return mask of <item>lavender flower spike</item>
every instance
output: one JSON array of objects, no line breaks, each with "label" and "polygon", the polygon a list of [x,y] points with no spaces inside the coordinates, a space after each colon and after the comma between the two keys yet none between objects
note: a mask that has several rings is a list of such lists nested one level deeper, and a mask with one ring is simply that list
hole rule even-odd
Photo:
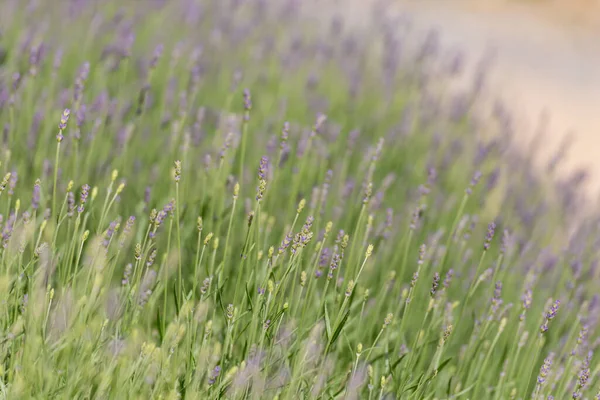
[{"label": "lavender flower spike", "polygon": [[266,180],[267,171],[268,167],[268,158],[264,155],[261,159],[259,166],[258,173],[259,180]]},{"label": "lavender flower spike", "polygon": [[556,300],[553,304],[549,310],[546,315],[546,319],[545,321],[540,328],[541,332],[543,333],[547,331],[549,322],[550,321],[555,318],[560,305],[560,300]]},{"label": "lavender flower spike", "polygon": [[41,180],[37,179],[35,182],[32,195],[31,205],[32,209],[36,210],[39,208],[40,200],[41,184]]},{"label": "lavender flower spike", "polygon": [[488,226],[488,228],[486,236],[484,243],[484,249],[486,252],[489,248],[495,232],[496,226],[496,225],[493,221]]},{"label": "lavender flower spike", "polygon": [[431,297],[434,298],[439,287],[440,276],[438,272],[435,272],[433,279],[432,286],[430,293]]},{"label": "lavender flower spike", "polygon": [[554,355],[553,353],[550,353],[546,359],[544,361],[537,379],[537,382],[540,386],[545,383],[547,377],[550,371],[551,366],[553,361]]},{"label": "lavender flower spike", "polygon": [[[70,115],[70,109],[66,108],[63,112],[58,126],[60,131],[62,131],[67,128],[67,123],[69,119]],[[58,136],[57,134],[57,139],[59,142],[62,141],[62,135],[60,132]],[[60,135],[60,140],[59,138]]]},{"label": "lavender flower spike", "polygon": [[81,191],[80,198],[80,204],[77,211],[81,214],[84,210],[84,206],[87,201],[89,195],[90,187],[88,184],[84,184]]},{"label": "lavender flower spike", "polygon": [[209,376],[208,381],[209,386],[210,386],[214,385],[221,372],[221,367],[217,365],[214,368],[211,372]]}]

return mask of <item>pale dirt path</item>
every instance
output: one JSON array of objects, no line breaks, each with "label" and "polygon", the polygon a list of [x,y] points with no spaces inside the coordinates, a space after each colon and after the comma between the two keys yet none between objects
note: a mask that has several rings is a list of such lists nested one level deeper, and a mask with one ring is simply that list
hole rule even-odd
[{"label": "pale dirt path", "polygon": [[[557,147],[568,132],[574,132],[576,139],[571,148],[564,171],[581,166],[588,166],[593,176],[588,187],[594,198],[600,187],[600,3],[596,0],[553,0],[552,7],[524,6],[513,2],[509,7],[495,0],[479,0],[472,2],[453,0],[394,0],[389,13],[401,13],[409,17],[415,30],[425,32],[433,27],[439,30],[442,42],[446,47],[459,47],[474,61],[491,48],[495,50],[495,65],[491,80],[493,92],[503,98],[518,118],[520,139],[525,143],[530,141],[541,113],[547,108],[551,115],[550,128],[541,149],[546,156]],[[367,17],[374,0],[312,0],[324,15],[332,12],[343,16],[351,24],[361,25]]]}]

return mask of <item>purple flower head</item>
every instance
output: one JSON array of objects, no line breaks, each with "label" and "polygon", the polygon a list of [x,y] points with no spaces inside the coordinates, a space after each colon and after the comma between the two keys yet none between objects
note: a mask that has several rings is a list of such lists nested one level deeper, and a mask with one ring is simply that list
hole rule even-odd
[{"label": "purple flower head", "polygon": [[221,367],[217,365],[214,368],[209,375],[208,382],[208,383],[210,386],[214,385],[221,372]]},{"label": "purple flower head", "polygon": [[169,214],[173,214],[175,207],[175,199],[173,199],[163,207],[163,209],[164,213],[168,215]]},{"label": "purple flower head", "polygon": [[306,220],[304,226],[303,224],[302,230],[308,231],[309,230],[312,228],[312,225],[314,221],[314,217],[312,216],[308,216]]},{"label": "purple flower head", "polygon": [[415,230],[419,221],[421,214],[422,210],[421,206],[418,206],[413,213],[411,221],[410,226],[409,225],[410,230]]},{"label": "purple flower head", "polygon": [[443,286],[447,289],[449,286],[453,276],[454,272],[454,270],[453,269],[449,269],[443,282]]},{"label": "purple flower head", "polygon": [[16,216],[14,212],[11,212],[11,213],[5,224],[1,234],[3,247],[6,248],[10,239],[12,235],[16,220]]},{"label": "purple flower head", "polygon": [[167,216],[167,212],[163,210],[158,211],[158,212],[154,221],[155,227],[158,228],[162,223],[166,217]]},{"label": "purple flower head", "polygon": [[283,126],[282,132],[281,135],[280,148],[282,151],[286,149],[289,135],[290,126],[289,122],[286,121]]},{"label": "purple flower head", "polygon": [[494,316],[498,310],[503,301],[502,301],[501,297],[502,291],[502,283],[503,282],[500,281],[496,282],[493,296],[491,300],[491,308],[489,317],[490,321]]},{"label": "purple flower head", "polygon": [[[579,333],[577,341],[576,348],[580,346],[586,342],[587,340],[588,333],[589,327],[587,324],[584,324],[581,329]],[[571,354],[575,356],[576,352],[574,349]]]},{"label": "purple flower head", "polygon": [[122,280],[122,285],[124,285],[124,286],[129,284],[131,275],[132,273],[132,264],[130,263],[125,266],[123,279]]},{"label": "purple flower head", "polygon": [[126,237],[130,234],[136,219],[135,216],[130,216],[127,221],[122,233],[121,239],[119,245],[122,247],[124,245]]},{"label": "purple flower head", "polygon": [[164,49],[164,48],[163,44],[158,44],[155,48],[153,55],[150,61],[149,66],[150,69],[154,69],[156,66],[163,53]]},{"label": "purple flower head", "polygon": [[79,128],[82,126],[85,120],[86,112],[86,105],[84,104],[82,104],[77,111],[76,116],[76,123]]},{"label": "purple flower head", "polygon": [[556,300],[552,305],[546,314],[545,320],[540,329],[542,333],[546,332],[548,330],[548,326],[549,322],[550,321],[555,318],[560,305],[560,300]]},{"label": "purple flower head", "polygon": [[89,195],[90,187],[88,184],[84,184],[81,189],[80,198],[80,204],[78,207],[78,213],[80,213],[80,214],[84,211],[84,207],[87,201]]},{"label": "purple flower head", "polygon": [[12,171],[10,177],[8,187],[8,195],[11,196],[14,194],[14,189],[15,189],[18,178],[17,173],[16,171]]},{"label": "purple flower head", "polygon": [[330,265],[330,267],[328,275],[328,279],[332,279],[333,277],[333,273],[339,266],[341,262],[341,257],[338,253],[334,253]]},{"label": "purple flower head", "polygon": [[491,222],[488,226],[488,231],[487,229],[486,237],[484,243],[484,249],[486,252],[489,248],[495,232],[496,226],[495,222]]},{"label": "purple flower head", "polygon": [[328,248],[323,248],[320,255],[319,260],[319,267],[322,267],[320,268],[327,266],[329,263],[330,253],[330,249]]},{"label": "purple flower head", "polygon": [[153,292],[157,278],[157,273],[154,269],[149,269],[145,273],[140,286],[138,302],[139,306],[143,306],[146,304]]},{"label": "purple flower head", "polygon": [[537,383],[540,385],[544,384],[550,371],[551,366],[553,361],[554,355],[553,353],[550,353],[546,359],[544,361],[537,379]]},{"label": "purple flower head", "polygon": [[317,134],[321,133],[322,128],[324,124],[327,119],[326,115],[322,113],[317,113],[316,119],[311,133],[311,137],[316,135]]},{"label": "purple flower head", "polygon": [[151,197],[151,188],[152,187],[148,186],[145,188],[144,197],[144,202],[146,205],[146,206],[150,203]]},{"label": "purple flower head", "polygon": [[146,264],[149,269],[152,265],[153,265],[157,254],[157,250],[155,249],[154,248],[150,254],[149,255]]},{"label": "purple flower head", "polygon": [[434,298],[439,287],[440,276],[438,272],[435,272],[433,279],[432,286],[430,293],[431,297]]},{"label": "purple flower head", "polygon": [[39,207],[40,200],[41,184],[41,180],[37,179],[34,185],[33,189],[31,205],[34,210],[37,210]]},{"label": "purple flower head", "polygon": [[503,282],[500,281],[496,282],[492,302],[496,302],[501,298],[502,290],[502,283]]},{"label": "purple flower head", "polygon": [[560,300],[556,300],[551,307],[546,316],[546,317],[548,320],[552,320],[556,315],[560,305]]},{"label": "purple flower head", "polygon": [[17,72],[15,72],[12,76],[12,87],[13,91],[16,91],[18,88],[21,82],[21,74]]},{"label": "purple flower head", "polygon": [[593,353],[594,352],[590,351],[587,356],[584,360],[581,367],[578,377],[578,384],[581,389],[585,387],[588,382],[590,375],[590,364]]},{"label": "purple flower head", "polygon": [[63,52],[64,51],[60,48],[55,51],[53,62],[53,67],[54,71],[56,71],[61,68],[60,67],[62,63]]},{"label": "purple flower head", "polygon": [[520,321],[524,320],[525,316],[525,311],[530,308],[530,307],[532,303],[532,291],[528,288],[524,293],[521,298],[522,302],[523,311],[520,316]]},{"label": "purple flower head", "polygon": [[386,213],[386,218],[383,236],[384,238],[388,238],[393,227],[394,211],[392,208],[387,208]]},{"label": "purple flower head", "polygon": [[418,192],[421,197],[425,196],[430,193],[430,189],[425,185],[421,184],[418,188]]},{"label": "purple flower head", "polygon": [[[59,130],[62,131],[67,128],[66,127],[70,116],[70,109],[66,108],[62,113],[59,125]],[[57,134],[57,139],[59,142],[62,141],[62,133],[59,132],[58,136]]]},{"label": "purple flower head", "polygon": [[74,89],[73,98],[75,103],[79,103],[81,99],[84,87],[88,77],[89,76],[90,66],[89,62],[85,62],[80,68],[78,75],[75,82]]},{"label": "purple flower head", "polygon": [[252,109],[252,103],[250,91],[248,88],[244,89],[243,94],[244,108],[247,113]]},{"label": "purple flower head", "polygon": [[476,171],[473,176],[470,183],[469,187],[466,190],[466,194],[471,196],[473,188],[475,187],[481,178],[482,177],[482,173],[480,171]]},{"label": "purple flower head", "polygon": [[259,180],[266,180],[267,176],[268,166],[268,158],[264,155],[261,159],[259,166],[258,173]]},{"label": "purple flower head", "polygon": [[69,217],[73,216],[75,209],[75,197],[73,193],[74,192],[69,191],[67,194],[67,214]]},{"label": "purple flower head", "polygon": [[501,246],[500,250],[502,254],[505,254],[508,249],[510,248],[511,244],[512,238],[508,230],[504,228]]},{"label": "purple flower head", "polygon": [[119,220],[115,220],[110,223],[108,228],[105,234],[103,245],[105,248],[109,248],[108,247],[111,242],[111,240],[119,224]]},{"label": "purple flower head", "polygon": [[422,265],[424,263],[426,252],[426,246],[425,244],[421,244],[419,248],[419,252],[418,261],[417,260],[418,265]]},{"label": "purple flower head", "polygon": [[279,254],[280,254],[284,253],[291,243],[293,238],[291,233],[288,233],[283,240],[278,250]]},{"label": "purple flower head", "polygon": [[203,295],[207,293],[210,286],[211,281],[212,280],[208,277],[203,280],[202,288],[201,286],[200,291],[202,295]]}]

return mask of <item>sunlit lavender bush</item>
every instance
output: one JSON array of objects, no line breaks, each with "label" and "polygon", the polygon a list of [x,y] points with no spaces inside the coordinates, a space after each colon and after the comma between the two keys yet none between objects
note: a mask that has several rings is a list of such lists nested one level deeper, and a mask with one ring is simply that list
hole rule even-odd
[{"label": "sunlit lavender bush", "polygon": [[[424,37],[408,33],[406,20],[387,18],[382,4],[374,11],[370,30],[359,31],[318,8],[310,9],[293,0],[49,1],[0,1],[1,248],[0,393],[5,399],[119,399],[123,398],[248,399],[526,399],[599,399],[598,367],[593,352],[598,347],[598,218],[579,218],[578,187],[585,175],[559,182],[535,175],[530,159],[511,148],[514,128],[509,111],[499,103],[484,112],[486,65],[482,63],[459,90],[451,83],[463,75],[463,58],[440,49],[435,31]],[[560,160],[560,154],[547,167],[551,174]]]}]

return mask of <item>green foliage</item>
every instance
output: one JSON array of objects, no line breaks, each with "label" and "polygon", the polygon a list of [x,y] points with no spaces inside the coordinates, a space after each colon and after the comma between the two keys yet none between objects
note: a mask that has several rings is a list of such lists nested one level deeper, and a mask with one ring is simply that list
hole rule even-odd
[{"label": "green foliage", "polygon": [[[390,23],[382,19],[372,35],[332,31],[325,38],[285,3],[269,6],[220,0],[166,2],[43,3],[32,10],[13,0],[0,4],[0,125],[5,126],[0,162],[5,179],[0,186],[2,218],[0,261],[0,396],[7,398],[232,398],[298,398],[507,399],[591,393],[597,370],[583,383],[586,350],[594,350],[594,304],[590,302],[597,273],[591,224],[583,224],[572,242],[565,246],[569,197],[547,197],[555,189],[532,174],[530,164],[511,149],[507,138],[485,139],[473,108],[483,97],[476,89],[454,99],[447,89],[453,74],[440,69],[445,61],[434,54],[411,55],[391,68]],[[545,384],[536,378],[549,351],[555,353]],[[485,123],[486,132],[506,128],[506,120],[498,116]],[[550,308],[554,298],[563,300],[558,311]],[[555,242],[568,250],[554,253]]]}]

